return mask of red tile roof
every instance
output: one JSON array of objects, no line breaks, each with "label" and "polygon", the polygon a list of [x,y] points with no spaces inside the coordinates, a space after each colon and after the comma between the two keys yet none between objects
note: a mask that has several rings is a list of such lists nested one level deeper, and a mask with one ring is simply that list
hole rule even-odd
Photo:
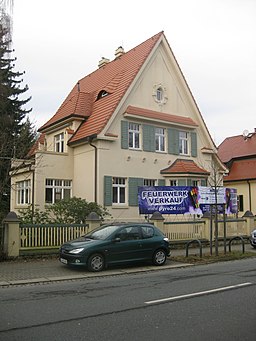
[{"label": "red tile roof", "polygon": [[167,168],[160,171],[162,172],[159,173],[164,174],[185,174],[204,175],[209,175],[210,173],[204,169],[198,166],[193,160],[189,160],[177,159],[174,163]]},{"label": "red tile roof", "polygon": [[[134,79],[145,61],[159,41],[164,38],[164,33],[160,32],[136,47],[112,61],[101,67],[92,73],[81,79],[74,87],[54,116],[45,124],[38,131],[45,131],[45,129],[55,124],[72,117],[84,118],[84,121],[70,140],[71,143],[77,141],[94,134],[99,134],[105,126]],[[98,94],[103,90],[109,94],[97,100]]]},{"label": "red tile roof", "polygon": [[28,159],[29,158],[35,155],[35,153],[39,148],[40,150],[39,145],[42,144],[43,146],[45,139],[45,134],[43,133],[41,134],[40,134],[38,138],[32,147],[29,151],[27,155]]},{"label": "red tile roof", "polygon": [[232,163],[229,174],[227,174],[229,175],[224,177],[224,182],[233,181],[247,180],[256,179],[256,159],[244,159],[242,160],[236,160]]},{"label": "red tile roof", "polygon": [[238,158],[246,157],[256,155],[256,133],[252,133],[246,138],[242,135],[230,137],[226,138],[220,145],[218,148],[218,155],[222,162],[226,163],[233,159]]},{"label": "red tile roof", "polygon": [[152,119],[160,120],[173,123],[192,126],[198,126],[190,117],[186,117],[175,115],[159,112],[141,108],[136,107],[132,106],[128,106],[125,113],[133,115],[138,116],[144,117]]}]

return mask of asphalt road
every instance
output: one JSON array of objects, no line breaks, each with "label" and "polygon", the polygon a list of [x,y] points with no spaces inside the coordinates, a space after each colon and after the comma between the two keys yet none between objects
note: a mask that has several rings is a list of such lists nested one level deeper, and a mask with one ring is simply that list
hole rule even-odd
[{"label": "asphalt road", "polygon": [[176,269],[175,268],[152,272],[124,274],[105,277],[79,279],[65,282],[58,282],[0,288],[0,340],[8,341],[53,340],[104,340],[119,341],[154,340],[191,341],[212,340],[216,341],[255,340],[256,309],[255,305],[256,285],[256,258],[251,259]]}]

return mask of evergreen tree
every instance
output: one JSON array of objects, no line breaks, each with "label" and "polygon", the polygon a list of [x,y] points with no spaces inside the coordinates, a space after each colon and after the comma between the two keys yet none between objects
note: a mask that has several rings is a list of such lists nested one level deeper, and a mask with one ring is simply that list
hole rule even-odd
[{"label": "evergreen tree", "polygon": [[[25,118],[31,110],[24,109],[24,106],[31,98],[24,99],[20,99],[20,96],[24,94],[28,89],[28,86],[22,87],[21,84],[23,80],[21,79],[22,73],[14,71],[14,63],[15,59],[11,58],[10,42],[9,37],[10,37],[8,29],[0,22],[0,221],[8,213],[10,196],[10,184],[9,169],[10,171],[11,158],[24,158],[34,141],[33,127],[29,127],[29,120]],[[25,136],[27,136],[28,139],[24,145]]]}]

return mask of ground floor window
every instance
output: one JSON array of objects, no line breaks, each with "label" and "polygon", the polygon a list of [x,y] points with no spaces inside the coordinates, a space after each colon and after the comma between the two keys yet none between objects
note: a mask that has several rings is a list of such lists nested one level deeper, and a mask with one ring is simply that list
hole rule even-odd
[{"label": "ground floor window", "polygon": [[72,183],[71,180],[55,179],[46,179],[45,194],[45,202],[49,204],[52,204],[58,201],[65,199],[69,199],[71,196],[71,187]]},{"label": "ground floor window", "polygon": [[31,188],[31,181],[29,180],[25,180],[16,183],[17,197],[17,204],[21,205],[26,204],[30,204]]},{"label": "ground floor window", "polygon": [[197,179],[185,178],[182,178],[178,179],[170,179],[170,186],[194,186],[192,187],[201,186],[206,186],[206,179]]},{"label": "ground floor window", "polygon": [[113,177],[112,182],[113,186],[112,187],[113,203],[116,204],[125,204],[126,202],[126,178],[117,177]]},{"label": "ground floor window", "polygon": [[154,179],[144,179],[143,182],[143,186],[148,186],[152,187],[156,186],[156,180]]}]

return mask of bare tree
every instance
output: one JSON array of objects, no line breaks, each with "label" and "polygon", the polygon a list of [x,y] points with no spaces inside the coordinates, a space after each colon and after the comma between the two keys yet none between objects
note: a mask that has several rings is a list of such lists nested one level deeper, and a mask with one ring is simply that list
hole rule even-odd
[{"label": "bare tree", "polygon": [[218,227],[218,209],[219,205],[218,200],[218,193],[221,187],[223,187],[223,176],[224,170],[223,166],[219,160],[213,160],[211,164],[211,174],[208,180],[208,183],[210,187],[214,190],[215,197],[214,204],[214,215],[215,227],[214,231],[215,241],[215,255],[218,256],[218,240],[219,236]]}]

